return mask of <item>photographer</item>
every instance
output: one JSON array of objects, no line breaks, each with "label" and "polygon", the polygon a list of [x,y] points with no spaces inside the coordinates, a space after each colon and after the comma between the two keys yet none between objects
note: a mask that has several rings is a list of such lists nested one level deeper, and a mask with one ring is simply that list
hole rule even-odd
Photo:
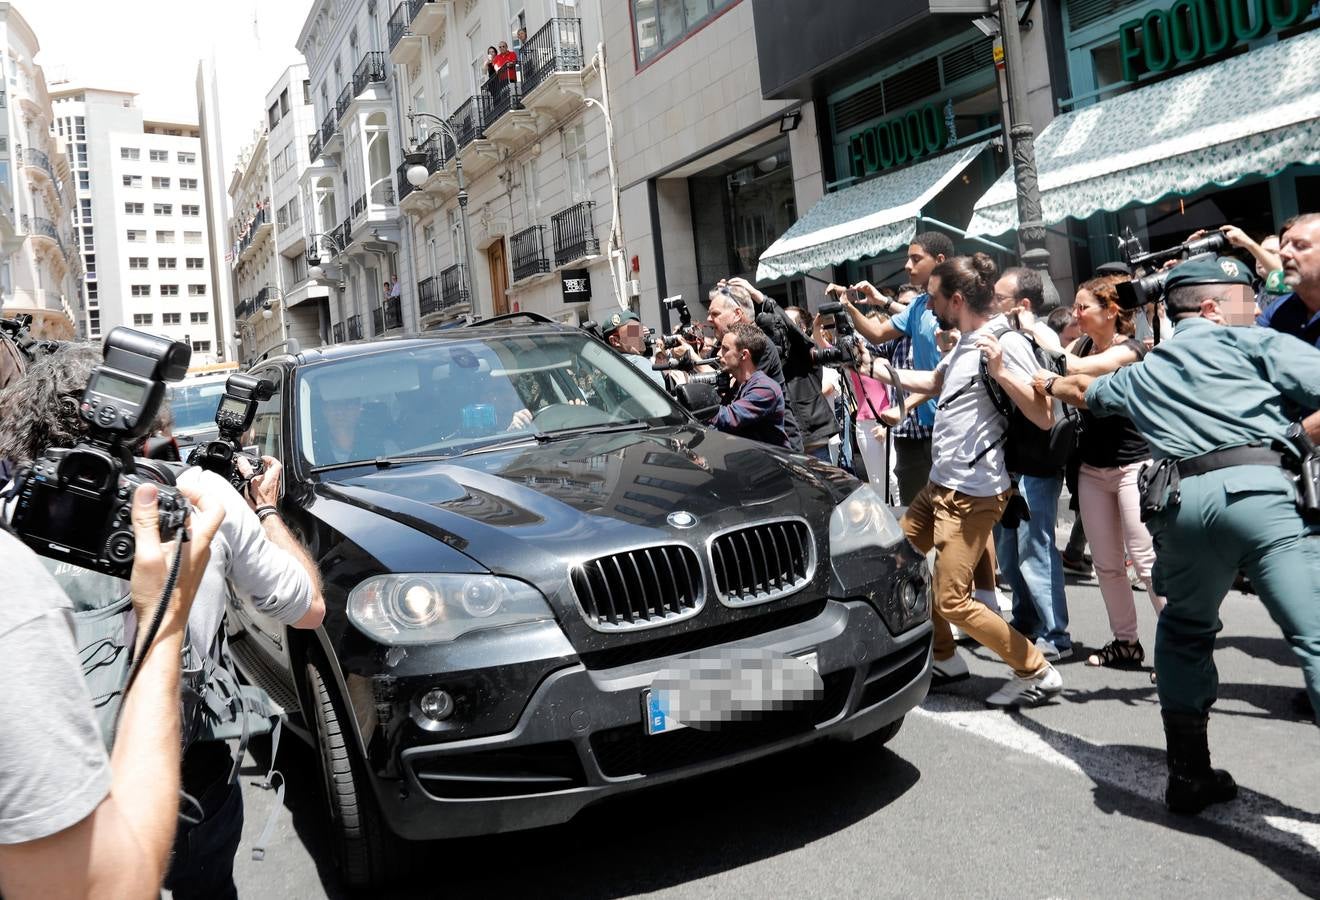
[{"label": "photographer", "polygon": [[777,384],[759,366],[770,345],[768,338],[754,325],[739,322],[721,337],[719,354],[722,370],[732,382],[725,394],[729,395],[727,402],[718,408],[710,424],[721,431],[784,448],[790,447],[784,425],[786,414],[784,397]]},{"label": "photographer", "polygon": [[602,337],[629,362],[644,373],[662,389],[666,387],[663,373],[653,369],[651,359],[646,353],[646,343],[643,327],[638,316],[629,309],[621,309],[612,313],[602,325]]},{"label": "photographer", "polygon": [[1219,692],[1213,656],[1220,606],[1239,569],[1245,571],[1300,662],[1313,707],[1320,710],[1320,507],[1310,490],[1320,489],[1320,476],[1304,467],[1303,440],[1292,431],[1299,410],[1320,408],[1320,350],[1268,329],[1224,328],[1221,305],[1251,291],[1248,267],[1236,259],[1205,256],[1177,265],[1163,283],[1167,306],[1175,322],[1174,339],[1158,345],[1142,362],[1101,376],[1075,375],[1054,381],[1051,394],[1098,416],[1126,415],[1150,447],[1155,460],[1141,478],[1142,515],[1158,548],[1154,582],[1168,597],[1156,630],[1155,669],[1167,743],[1168,781],[1165,804],[1174,813],[1192,814],[1236,796],[1236,784],[1226,771],[1211,769],[1207,735],[1208,714]]},{"label": "photographer", "polygon": [[[1311,213],[1298,216],[1286,223],[1282,236],[1281,252],[1284,284],[1293,292],[1282,297],[1257,319],[1257,324],[1297,337],[1320,349],[1320,213]],[[1312,435],[1319,440],[1320,435]]]},{"label": "photographer", "polygon": [[[216,496],[224,511],[224,522],[212,541],[211,553],[188,620],[191,652],[196,660],[215,659],[230,591],[265,615],[294,628],[317,628],[325,616],[318,571],[310,557],[283,524],[276,509],[281,471],[278,461],[265,457],[266,471],[252,480],[248,499],[241,498],[225,478],[193,466],[177,476],[178,487]],[[102,354],[94,344],[71,344],[32,363],[24,377],[0,393],[0,455],[22,463],[38,458],[51,448],[72,447],[87,436],[88,425],[78,412],[78,400]],[[242,803],[238,782],[229,780],[233,759],[226,743],[213,741],[193,743],[183,759],[184,790],[201,803],[202,823],[181,825],[175,863],[168,885],[177,898],[226,893],[216,885],[228,885],[232,896],[232,863],[242,830]],[[190,844],[211,850],[211,856],[184,852]]]},{"label": "photographer", "polygon": [[185,623],[210,553],[210,544],[225,515],[224,505],[212,492],[183,491],[193,506],[190,542],[160,543],[156,487],[144,484],[134,493],[131,520],[136,546],[130,587],[138,622],[150,622],[167,582],[168,563],[175,553],[182,553],[178,579],[153,644],[135,650],[143,661],[130,691],[124,696],[113,755],[107,757],[72,635],[70,602],[33,552],[7,531],[0,533],[0,563],[13,588],[0,606],[0,733],[0,894],[10,899],[76,896],[114,898],[152,896],[160,890],[177,819],[180,760],[180,661]]}]

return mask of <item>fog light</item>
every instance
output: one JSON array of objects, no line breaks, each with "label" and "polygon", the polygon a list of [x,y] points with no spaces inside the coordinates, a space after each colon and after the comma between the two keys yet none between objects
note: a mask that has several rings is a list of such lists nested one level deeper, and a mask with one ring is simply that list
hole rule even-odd
[{"label": "fog light", "polygon": [[907,610],[911,611],[915,609],[918,603],[919,595],[916,585],[910,581],[904,581],[901,591],[901,598],[903,605]]},{"label": "fog light", "polygon": [[443,721],[453,713],[455,706],[453,698],[446,691],[439,689],[433,689],[422,695],[418,702],[418,706],[422,714],[430,720],[437,722]]}]

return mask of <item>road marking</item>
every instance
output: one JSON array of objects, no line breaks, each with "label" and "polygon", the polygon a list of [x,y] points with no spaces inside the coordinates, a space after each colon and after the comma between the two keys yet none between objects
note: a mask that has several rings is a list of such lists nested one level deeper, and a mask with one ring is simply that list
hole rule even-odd
[{"label": "road marking", "polygon": [[[1026,716],[985,708],[975,700],[952,694],[932,694],[911,714],[975,735],[1085,777],[1098,784],[1109,786],[1162,807],[1167,772],[1162,752],[1140,753],[1126,747],[1093,743],[1075,735],[1054,730]],[[1320,864],[1320,818],[1268,796],[1240,786],[1238,799],[1230,803],[1211,806],[1198,817],[1202,821],[1228,828],[1297,856],[1301,868]]]}]

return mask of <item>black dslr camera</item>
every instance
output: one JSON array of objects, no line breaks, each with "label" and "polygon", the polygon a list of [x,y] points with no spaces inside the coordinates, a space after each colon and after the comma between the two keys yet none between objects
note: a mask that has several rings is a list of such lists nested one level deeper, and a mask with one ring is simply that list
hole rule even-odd
[{"label": "black dslr camera", "polygon": [[813,364],[840,367],[851,367],[860,356],[860,340],[855,333],[850,316],[843,312],[842,303],[823,304],[818,311],[821,315],[830,315],[834,316],[836,339],[834,346],[829,348],[811,347],[810,357]]},{"label": "black dslr camera", "polygon": [[1169,270],[1162,267],[1169,260],[1185,261],[1194,257],[1222,254],[1231,247],[1226,235],[1216,230],[1201,237],[1162,251],[1146,253],[1139,240],[1129,228],[1119,240],[1119,250],[1124,261],[1132,270],[1133,280],[1117,284],[1118,305],[1125,310],[1136,310],[1162,299]]},{"label": "black dslr camera", "polygon": [[219,403],[215,417],[219,432],[219,439],[197,447],[189,454],[188,463],[216,473],[226,478],[241,495],[245,490],[249,479],[240,472],[237,462],[239,458],[247,460],[254,475],[262,473],[266,468],[259,455],[245,452],[241,442],[243,434],[249,429],[255,416],[257,404],[270,399],[276,389],[272,382],[242,374],[233,374],[227,380],[224,394]]},{"label": "black dslr camera", "polygon": [[170,485],[159,483],[166,470],[139,472],[130,450],[151,428],[164,395],[165,381],[179,381],[187,370],[192,350],[185,344],[120,326],[111,330],[104,343],[104,362],[93,370],[78,411],[89,427],[89,439],[70,449],[53,449],[21,470],[16,477],[18,499],[11,522],[15,534],[41,555],[124,579],[130,575],[136,547],[130,517],[133,493],[141,483],[158,483],[161,540],[173,540],[186,525],[189,508],[186,498]]}]

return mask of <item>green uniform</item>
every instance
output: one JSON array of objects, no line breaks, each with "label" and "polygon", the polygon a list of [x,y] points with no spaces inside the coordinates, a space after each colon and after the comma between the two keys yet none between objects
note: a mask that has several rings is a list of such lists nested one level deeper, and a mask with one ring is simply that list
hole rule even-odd
[{"label": "green uniform", "polygon": [[[1158,623],[1155,658],[1161,704],[1166,711],[1205,714],[1217,697],[1218,678],[1212,655],[1215,636],[1222,627],[1218,609],[1238,570],[1245,571],[1302,665],[1313,707],[1320,712],[1320,526],[1305,523],[1297,508],[1295,489],[1288,472],[1271,466],[1235,466],[1181,479],[1181,499],[1147,522],[1157,547],[1154,587],[1169,599]],[[1219,326],[1201,317],[1179,321],[1172,339],[1156,347],[1142,362],[1096,379],[1085,393],[1086,406],[1098,415],[1122,414],[1130,418],[1151,447],[1154,458],[1185,459],[1225,448],[1283,439],[1287,426],[1305,411],[1320,408],[1320,351],[1291,336],[1264,329]]]}]

